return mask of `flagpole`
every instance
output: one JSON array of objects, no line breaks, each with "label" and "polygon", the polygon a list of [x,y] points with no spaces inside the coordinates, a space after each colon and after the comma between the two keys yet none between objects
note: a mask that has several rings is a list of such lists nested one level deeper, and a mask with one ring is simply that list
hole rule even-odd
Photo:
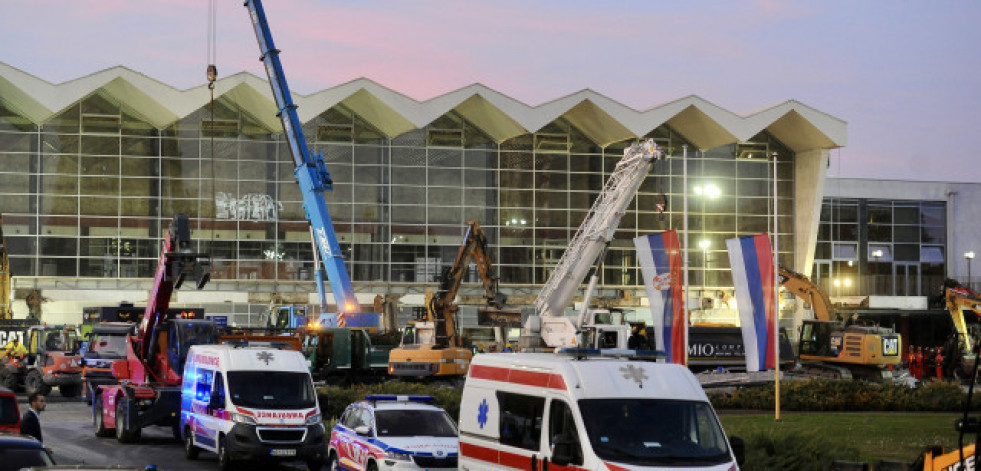
[{"label": "flagpole", "polygon": [[684,342],[685,348],[684,365],[688,367],[689,325],[689,313],[688,308],[689,286],[689,265],[688,254],[689,240],[688,217],[688,185],[687,162],[687,145],[683,145],[683,216],[684,245],[683,250],[683,281],[684,285],[683,290],[683,317],[685,325],[684,332]]},{"label": "flagpole", "polygon": [[773,169],[774,221],[773,228],[774,233],[773,252],[774,305],[774,336],[773,340],[775,357],[775,421],[780,422],[780,349],[779,344],[780,334],[779,330],[780,328],[779,319],[780,315],[779,290],[780,286],[779,277],[779,252],[778,197],[778,186],[777,153],[772,153]]}]

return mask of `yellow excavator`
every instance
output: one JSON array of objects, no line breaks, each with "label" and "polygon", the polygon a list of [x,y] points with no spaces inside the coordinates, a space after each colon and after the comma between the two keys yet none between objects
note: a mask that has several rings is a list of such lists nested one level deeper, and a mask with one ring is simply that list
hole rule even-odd
[{"label": "yellow excavator", "polygon": [[806,277],[781,265],[779,270],[781,285],[810,305],[816,319],[805,319],[802,324],[798,353],[799,362],[812,374],[842,378],[851,378],[855,377],[880,380],[892,378],[892,369],[898,367],[902,362],[901,338],[893,329],[874,325],[847,324],[840,319],[826,294]]},{"label": "yellow excavator", "polygon": [[981,339],[978,322],[973,322],[969,325],[965,316],[965,311],[969,311],[973,314],[972,318],[976,320],[981,316],[981,296],[967,287],[952,279],[946,279],[943,284],[942,295],[953,324],[954,331],[944,346],[944,352],[948,355],[945,364],[945,376],[952,376],[959,379],[969,378],[973,373],[977,357],[974,351],[975,347]]},{"label": "yellow excavator", "polygon": [[470,221],[454,264],[443,271],[437,292],[427,291],[424,312],[408,326],[401,345],[389,353],[389,374],[396,377],[421,379],[428,377],[462,377],[466,375],[473,353],[469,348],[465,348],[455,323],[455,314],[458,308],[454,301],[472,256],[480,274],[488,304],[497,304],[497,279],[493,274],[491,261],[487,251],[486,236],[477,221]]},{"label": "yellow excavator", "polygon": [[0,319],[12,319],[11,300],[11,290],[10,267],[5,241],[2,230],[3,223],[2,220],[2,215],[0,215]]}]

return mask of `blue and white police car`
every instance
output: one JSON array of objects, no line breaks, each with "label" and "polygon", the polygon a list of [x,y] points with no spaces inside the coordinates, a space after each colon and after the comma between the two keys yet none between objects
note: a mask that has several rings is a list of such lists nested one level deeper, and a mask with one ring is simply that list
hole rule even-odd
[{"label": "blue and white police car", "polygon": [[428,396],[370,395],[361,400],[348,406],[331,432],[328,450],[330,470],[335,471],[341,469],[352,471],[417,471],[456,470],[459,449],[458,432],[456,424],[447,412],[435,405],[433,398]]}]

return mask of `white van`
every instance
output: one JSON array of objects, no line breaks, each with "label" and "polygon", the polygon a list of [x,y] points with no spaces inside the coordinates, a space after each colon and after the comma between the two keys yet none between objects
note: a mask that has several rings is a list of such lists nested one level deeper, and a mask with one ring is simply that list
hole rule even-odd
[{"label": "white van", "polygon": [[305,461],[310,469],[320,470],[326,458],[325,428],[322,422],[317,397],[305,358],[300,352],[267,347],[247,346],[247,341],[233,344],[191,346],[183,374],[180,426],[187,459],[196,459],[201,449],[217,453],[219,468],[233,470],[235,461]]},{"label": "white van", "polygon": [[464,388],[460,408],[460,445],[459,467],[460,471],[495,470],[580,470],[613,471],[654,469],[734,471],[742,461],[744,444],[735,436],[730,445],[714,411],[699,383],[689,370],[679,365],[640,360],[629,356],[632,351],[580,351],[553,353],[486,354],[474,356]]}]

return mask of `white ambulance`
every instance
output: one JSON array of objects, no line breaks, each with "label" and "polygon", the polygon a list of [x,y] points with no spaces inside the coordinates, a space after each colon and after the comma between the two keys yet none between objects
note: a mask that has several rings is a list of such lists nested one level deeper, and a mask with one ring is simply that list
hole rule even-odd
[{"label": "white ambulance", "polygon": [[558,353],[481,354],[474,357],[464,387],[459,415],[460,435],[459,467],[460,471],[513,470],[556,471],[697,470],[736,471],[743,459],[744,445],[738,437],[728,440],[708,399],[694,375],[683,366],[631,358],[632,351],[577,350]]},{"label": "white ambulance", "polygon": [[299,351],[249,346],[246,341],[233,344],[191,346],[189,350],[183,376],[180,425],[187,459],[196,459],[201,449],[217,453],[219,468],[234,469],[236,461],[305,461],[311,470],[320,470],[326,458],[325,432],[317,397],[305,358]]}]

